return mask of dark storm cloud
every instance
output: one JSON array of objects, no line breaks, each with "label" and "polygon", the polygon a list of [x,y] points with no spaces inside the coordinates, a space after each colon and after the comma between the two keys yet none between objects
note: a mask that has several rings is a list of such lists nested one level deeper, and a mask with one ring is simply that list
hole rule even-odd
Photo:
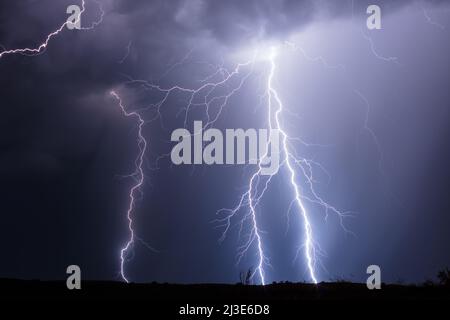
[{"label": "dark storm cloud", "polygon": [[364,10],[370,4],[378,4],[387,10],[383,13],[389,13],[402,6],[412,3],[412,0],[386,1],[355,1],[354,5],[351,1],[274,0],[256,0],[242,1],[238,0],[220,1],[188,0],[162,1],[115,1],[115,12],[128,16],[126,25],[134,30],[139,29],[148,33],[150,37],[163,38],[167,36],[171,39],[177,36],[179,41],[199,37],[210,37],[220,43],[231,45],[268,40],[274,38],[284,40],[293,32],[300,30],[316,19],[331,19],[351,16],[352,10]]},{"label": "dark storm cloud", "polygon": [[[163,36],[174,32],[180,36],[180,42],[183,38],[202,37],[209,36],[221,43],[232,44],[265,40],[273,38],[284,38],[306,26],[315,19],[332,19],[342,17],[348,17],[356,12],[363,12],[371,4],[376,4],[382,7],[383,14],[389,14],[402,7],[417,2],[413,0],[403,0],[391,1],[387,0],[339,1],[289,0],[254,0],[242,1],[238,0],[220,1],[190,0],[160,1],[141,1],[115,1],[115,8],[116,12],[127,15],[129,26],[148,31],[150,36]],[[436,5],[446,1],[440,0],[425,2],[429,4]],[[149,23],[152,27],[148,27]]]}]

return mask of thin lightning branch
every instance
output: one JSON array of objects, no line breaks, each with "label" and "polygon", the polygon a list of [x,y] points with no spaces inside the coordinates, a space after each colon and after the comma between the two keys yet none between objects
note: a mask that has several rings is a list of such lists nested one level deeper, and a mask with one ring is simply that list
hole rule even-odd
[{"label": "thin lightning branch", "polygon": [[[1,58],[7,55],[14,54],[32,55],[32,56],[41,54],[45,51],[49,44],[51,39],[56,36],[60,33],[66,28],[68,24],[73,24],[67,20],[60,26],[60,27],[51,33],[47,35],[46,40],[38,46],[34,48],[22,48],[5,50],[0,52],[0,58]],[[94,22],[88,27],[81,27],[80,30],[89,30],[93,29],[101,23],[103,19],[105,13],[100,2],[95,1],[99,6],[101,13],[99,20]],[[82,0],[82,8],[75,23],[75,24],[79,22],[83,13],[85,12],[86,8],[85,0]]]},{"label": "thin lightning branch", "polygon": [[265,285],[264,265],[269,263],[267,258],[264,253],[262,245],[261,232],[258,226],[256,211],[255,207],[259,200],[254,201],[253,196],[254,180],[260,175],[261,169],[261,165],[258,170],[251,178],[249,184],[248,195],[247,193],[252,225],[252,236],[250,236],[246,246],[244,247],[246,251],[251,243],[250,239],[255,239],[257,243],[258,257],[258,265],[256,270],[259,274],[262,284]]},{"label": "thin lightning branch", "polygon": [[389,56],[387,57],[380,54],[378,52],[375,47],[375,45],[373,39],[365,33],[363,32],[365,31],[361,31],[362,35],[368,42],[372,53],[377,59],[387,62],[396,63],[394,64],[400,65],[400,64],[397,57]]},{"label": "thin lightning branch", "polygon": [[422,5],[422,11],[425,18],[428,24],[429,23],[431,25],[441,29],[441,30],[445,30],[445,26],[439,23],[432,19],[427,10]]},{"label": "thin lightning branch", "polygon": [[285,43],[287,46],[293,50],[298,51],[302,54],[304,58],[311,62],[320,62],[324,68],[329,69],[341,69],[342,71],[346,71],[346,67],[342,64],[334,65],[329,64],[327,60],[324,57],[320,56],[312,56],[307,53],[306,50],[294,43],[287,41]]},{"label": "thin lightning branch", "polygon": [[355,89],[354,91],[361,99],[364,103],[366,108],[364,123],[364,130],[368,132],[375,144],[379,155],[378,163],[378,167],[381,174],[384,178],[385,175],[382,164],[383,164],[384,158],[383,150],[382,149],[377,136],[373,130],[369,125],[369,117],[371,108],[370,104],[368,100],[360,91]]},{"label": "thin lightning branch", "polygon": [[137,119],[138,125],[138,138],[137,138],[139,150],[135,163],[135,171],[133,175],[135,183],[131,188],[129,194],[129,206],[127,210],[128,227],[130,235],[126,245],[121,250],[120,256],[121,260],[120,269],[121,275],[124,281],[129,282],[129,280],[125,274],[124,266],[130,250],[133,248],[136,236],[133,227],[133,219],[132,215],[136,205],[136,193],[141,192],[141,188],[144,182],[144,174],[142,166],[143,166],[144,158],[147,146],[147,142],[142,132],[145,121],[138,112],[134,111],[131,112],[127,110],[118,94],[114,91],[111,91],[111,95],[117,100],[123,114],[127,117],[132,117]]},{"label": "thin lightning branch", "polygon": [[[204,107],[207,119],[203,129],[210,127],[218,120],[222,112],[228,101],[236,92],[240,90],[245,82],[252,73],[252,66],[254,62],[253,60],[248,62],[238,64],[232,72],[227,72],[226,77],[219,81],[209,81],[197,88],[188,88],[177,85],[171,87],[165,88],[159,85],[153,84],[145,80],[138,80],[130,78],[126,84],[140,84],[149,90],[153,90],[162,94],[162,98],[156,102],[151,104],[141,110],[151,109],[155,109],[158,115],[153,120],[158,118],[162,120],[161,109],[171,95],[176,92],[184,93],[188,95],[188,102],[186,106],[180,110],[180,113],[184,113],[184,127],[187,127],[189,114],[192,108],[197,107]],[[214,90],[226,86],[230,81],[243,72],[246,74],[244,75],[235,88],[231,89],[228,94],[218,96],[214,94]],[[215,116],[211,116],[210,111],[214,107],[218,110]],[[242,70],[246,67],[250,67],[250,71],[246,72]]]},{"label": "thin lightning branch", "polygon": [[[276,91],[272,86],[272,82],[275,70],[275,54],[271,54],[270,59],[271,67],[267,85],[267,94],[269,102],[269,112],[268,117],[270,130],[281,130],[283,143],[283,151],[286,158],[280,166],[287,166],[291,177],[290,183],[295,193],[295,199],[304,222],[305,244],[305,255],[312,282],[317,283],[314,267],[316,252],[312,235],[312,229],[302,199],[324,206],[327,211],[331,210],[344,217],[337,209],[325,203],[314,191],[312,187],[313,180],[311,168],[312,160],[298,159],[289,151],[289,141],[300,140],[296,138],[290,138],[282,128],[279,117],[281,112],[285,111]],[[240,90],[253,71],[254,59],[248,62],[239,64],[230,72],[221,66],[215,72],[199,82],[205,83],[196,89],[192,89],[176,86],[165,88],[150,83],[146,81],[130,79],[129,83],[139,83],[147,87],[147,89],[155,90],[163,94],[163,99],[145,108],[155,107],[157,111],[157,117],[161,117],[160,110],[172,93],[177,92],[187,93],[189,97],[188,104],[184,109],[185,113],[184,125],[187,126],[188,113],[193,107],[204,106],[207,117],[207,122],[203,129],[213,126],[220,116],[230,97]],[[238,262],[256,240],[258,255],[258,266],[255,270],[259,275],[262,284],[265,284],[264,266],[271,266],[269,261],[264,252],[262,242],[262,232],[258,224],[256,208],[265,194],[272,177],[266,178],[261,177],[261,161],[259,167],[250,179],[247,192],[243,195],[237,207],[230,211],[228,216],[220,221],[226,221],[223,239],[230,225],[231,218],[244,206],[249,206],[249,213],[241,220],[241,229],[247,219],[251,221],[251,231],[245,244],[238,248]],[[128,112],[116,92],[112,90],[111,95],[118,101],[123,114],[127,117],[137,117],[139,126],[138,135],[139,152],[135,162],[136,170],[132,176],[136,182],[130,190],[129,195],[130,203],[127,211],[128,227],[131,236],[121,251],[120,260],[121,275],[125,282],[130,282],[125,273],[125,263],[136,240],[141,242],[151,250],[156,251],[135,234],[132,216],[136,206],[137,194],[141,192],[141,188],[144,182],[143,164],[147,143],[141,131],[145,122],[138,111]],[[38,55],[44,52],[53,38],[63,31],[70,22],[66,21],[56,30],[48,35],[43,43],[34,48],[23,48],[0,51],[0,58],[10,54]],[[296,175],[293,164],[299,165],[314,197],[300,196],[300,191],[296,181]],[[232,88],[228,94],[218,96],[213,94],[215,89],[226,85],[236,76],[241,74],[244,67],[252,67],[241,79],[236,87]],[[95,1],[99,6],[101,13],[99,20],[92,23],[90,27],[82,27],[81,30],[91,30],[101,23],[105,14],[100,3]],[[327,67],[331,68],[322,57],[315,58],[308,56],[302,49],[302,53],[308,60],[319,61]],[[180,62],[173,65],[164,75],[165,76],[175,68],[185,63],[191,54],[192,50]],[[272,99],[276,102],[278,108],[275,114],[276,126],[272,127]],[[76,22],[80,21],[82,14],[86,11],[85,1],[82,0],[82,8]],[[118,62],[122,64],[130,52],[131,42],[129,42],[125,56]],[[210,110],[216,102],[218,111],[215,116],[211,116]],[[218,75],[222,75],[222,80],[216,82],[210,81]],[[263,188],[258,190],[259,182],[264,179],[266,180]],[[199,103],[194,101],[200,98],[204,101]],[[305,165],[309,169],[304,169],[301,165]],[[267,157],[267,153],[263,158]]]},{"label": "thin lightning branch", "polygon": [[[363,29],[360,29],[361,33],[364,39],[369,43],[369,47],[371,51],[372,54],[378,59],[387,62],[394,63],[398,65],[401,65],[399,61],[398,57],[390,56],[384,56],[379,53],[375,46],[375,44],[373,40],[370,36],[365,33]],[[350,4],[351,10],[352,24],[354,23],[355,13],[355,1],[351,0]]]}]

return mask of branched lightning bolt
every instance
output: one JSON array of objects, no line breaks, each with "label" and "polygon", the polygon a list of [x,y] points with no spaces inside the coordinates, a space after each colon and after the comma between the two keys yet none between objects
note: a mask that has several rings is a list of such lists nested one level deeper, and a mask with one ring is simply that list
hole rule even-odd
[{"label": "branched lightning bolt", "polygon": [[[51,39],[53,38],[63,31],[68,25],[73,23],[67,20],[57,29],[46,36],[45,40],[38,46],[33,48],[21,48],[5,50],[0,52],[0,58],[1,58],[7,55],[14,54],[32,55],[32,56],[41,54],[45,51],[49,44]],[[80,30],[89,30],[93,29],[102,22],[105,13],[101,4],[97,1],[94,1],[98,4],[101,14],[98,20],[93,22],[90,27],[81,27]],[[82,8],[75,23],[75,24],[79,22],[83,13],[84,13],[86,9],[86,5],[85,0],[82,0]]]},{"label": "branched lightning bolt", "polygon": [[[304,145],[308,145],[298,138],[290,137],[283,125],[282,115],[289,111],[284,105],[274,84],[274,79],[277,68],[276,60],[278,48],[272,48],[268,58],[269,66],[266,87],[268,128],[270,132],[276,131],[281,134],[281,152],[283,160],[278,169],[285,168],[289,178],[289,185],[294,195],[288,212],[295,203],[303,224],[301,232],[304,237],[302,246],[309,276],[313,284],[318,282],[316,267],[318,256],[322,251],[314,239],[310,215],[305,204],[307,202],[324,207],[326,214],[331,211],[337,214],[341,220],[348,215],[325,202],[313,188],[314,180],[312,166],[321,166],[314,161],[300,157],[290,142],[299,141]],[[180,112],[184,112],[184,124],[186,128],[190,110],[195,107],[204,107],[207,120],[204,129],[212,126],[218,120],[229,100],[243,85],[253,72],[254,59],[248,62],[239,64],[230,72],[221,66],[212,74],[200,81],[203,85],[193,89],[176,85],[168,88],[153,84],[147,81],[130,79],[126,84],[141,84],[147,89],[156,91],[162,94],[161,99],[145,108],[156,108],[157,118],[161,118],[161,109],[173,92],[188,94],[187,105]],[[265,267],[271,264],[264,251],[263,240],[263,232],[258,221],[257,208],[265,194],[272,179],[279,171],[269,176],[262,176],[263,161],[268,155],[271,145],[270,138],[266,144],[266,152],[259,161],[257,170],[251,175],[245,193],[241,195],[238,205],[232,209],[220,209],[217,213],[226,213],[225,217],[215,220],[223,223],[224,230],[220,241],[224,239],[231,225],[231,219],[244,208],[248,208],[247,214],[240,220],[240,234],[246,221],[250,221],[251,229],[246,242],[238,248],[238,263],[254,243],[257,247],[258,263],[253,275],[258,274],[262,284],[266,284]],[[114,91],[110,91],[111,96],[117,101],[124,116],[128,118],[135,118],[138,126],[137,143],[139,151],[135,160],[135,172],[130,175],[135,181],[129,191],[129,201],[127,214],[129,237],[120,254],[120,273],[124,281],[129,282],[125,272],[125,266],[136,240],[142,242],[149,248],[154,250],[135,234],[133,226],[133,215],[145,179],[143,167],[147,143],[143,133],[143,128],[146,122],[139,111],[128,111],[119,95]],[[59,28],[47,35],[44,41],[36,47],[29,48],[5,49],[0,52],[0,58],[11,54],[36,55],[42,54],[47,48],[51,40],[64,30],[70,22],[66,21]],[[356,94],[363,100],[367,108],[364,129],[369,132],[377,147],[380,157],[379,161],[380,169],[383,156],[379,142],[374,132],[368,125],[368,119],[370,107],[368,100],[356,89]],[[234,77],[242,74],[245,67],[250,67],[250,71],[243,75],[237,85],[231,88],[227,94],[215,95],[215,89],[228,85]],[[386,57],[379,54],[371,37],[362,32],[363,37],[369,42],[371,51],[376,58],[388,62],[398,63],[398,57]],[[321,57],[311,57],[301,48],[297,48],[309,61],[318,61],[328,68],[346,68],[342,66],[331,66]],[[192,49],[181,61],[172,65],[162,76],[162,79],[175,68],[183,64],[192,55]],[[101,13],[99,20],[94,22],[88,27],[82,27],[81,30],[91,30],[102,22],[104,14],[101,4],[94,0],[99,6]],[[432,20],[423,7],[423,12],[427,22],[443,29],[445,27]],[[125,55],[118,63],[124,63],[130,52],[131,40],[126,49]],[[86,9],[85,0],[82,0],[82,8],[76,22],[78,22]],[[306,187],[300,188],[299,179],[303,179]],[[210,114],[213,107],[219,110],[214,115]],[[219,75],[221,80],[211,81]],[[353,0],[352,1],[352,17],[353,15]]]},{"label": "branched lightning bolt", "polygon": [[[305,248],[305,256],[310,277],[313,282],[317,283],[314,267],[315,259],[315,251],[312,229],[306,209],[301,199],[299,186],[297,184],[295,171],[293,167],[292,160],[297,160],[290,152],[288,146],[288,136],[281,126],[280,115],[283,110],[283,104],[276,90],[273,85],[273,79],[276,68],[275,57],[276,59],[276,51],[270,56],[270,65],[271,63],[270,74],[268,80],[268,91],[269,95],[268,99],[269,105],[269,112],[271,112],[271,105],[272,97],[278,106],[278,108],[275,113],[275,129],[279,130],[282,136],[282,144],[284,155],[286,160],[285,162],[290,174],[290,183],[295,193],[295,201],[299,209],[303,219],[304,233],[305,240],[304,244]],[[269,121],[270,130],[273,130],[271,122]]]},{"label": "branched lightning bolt", "polygon": [[136,236],[133,227],[133,219],[132,215],[136,205],[136,193],[141,193],[141,188],[144,182],[143,162],[147,146],[147,142],[142,132],[145,121],[137,111],[127,111],[126,107],[124,106],[120,97],[115,91],[111,91],[111,95],[116,99],[123,114],[127,117],[133,117],[137,119],[138,127],[137,143],[139,148],[139,152],[135,161],[135,172],[131,175],[134,179],[135,183],[131,188],[129,194],[129,205],[127,211],[128,227],[130,236],[126,244],[121,250],[120,258],[121,262],[120,266],[121,278],[128,283],[129,281],[125,273],[124,267],[129,251],[133,247]]}]

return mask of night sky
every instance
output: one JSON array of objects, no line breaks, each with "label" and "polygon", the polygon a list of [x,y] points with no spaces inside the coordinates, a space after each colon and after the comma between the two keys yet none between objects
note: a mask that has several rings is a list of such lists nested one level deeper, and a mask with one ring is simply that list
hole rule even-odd
[{"label": "night sky", "polygon": [[[115,89],[129,111],[137,110],[146,121],[142,132],[148,142],[144,165],[145,181],[133,214],[137,238],[125,272],[135,282],[238,282],[239,272],[257,265],[257,254],[254,242],[238,265],[237,248],[245,243],[250,226],[245,222],[239,239],[239,222],[245,210],[233,220],[226,239],[219,241],[224,230],[217,221],[217,210],[236,206],[256,166],[173,165],[167,155],[175,144],[169,140],[173,130],[183,127],[189,96],[177,90],[170,94],[157,114],[154,104],[162,99],[161,93],[131,79],[143,80],[166,89],[172,87],[199,88],[206,80],[219,82],[221,67],[231,72],[240,63],[246,63],[256,49],[279,46],[274,84],[287,110],[282,116],[288,134],[306,141],[309,145],[294,144],[297,153],[320,164],[314,168],[316,192],[329,204],[352,215],[341,222],[338,216],[306,201],[315,239],[324,253],[315,267],[319,281],[340,280],[365,281],[367,265],[379,264],[384,282],[420,282],[435,276],[438,270],[450,265],[450,125],[450,8],[447,1],[353,1],[273,0],[219,1],[87,0],[81,26],[88,27],[100,17],[99,2],[105,12],[102,22],[91,30],[65,30],[51,39],[47,48],[39,55],[8,54],[0,57],[0,202],[1,278],[64,279],[67,265],[79,264],[84,279],[120,280],[120,251],[129,237],[126,215],[138,148],[136,118],[124,116],[110,91]],[[286,170],[281,167],[256,210],[265,253],[272,265],[265,268],[267,281],[310,281],[301,245],[304,234],[296,207],[290,209],[293,193]],[[76,0],[22,0],[0,2],[0,45],[6,49],[36,47],[67,20],[66,8]],[[265,89],[269,68],[269,62],[262,59],[243,69],[215,94],[219,96],[243,83],[228,101],[214,128],[263,128],[267,127]],[[377,3],[382,9],[382,30],[366,29],[366,7]],[[195,106],[187,116],[187,129],[192,130],[194,120],[206,120],[205,108]],[[305,181],[298,175],[298,185],[305,187]],[[213,107],[210,114],[217,115],[218,107]]]}]

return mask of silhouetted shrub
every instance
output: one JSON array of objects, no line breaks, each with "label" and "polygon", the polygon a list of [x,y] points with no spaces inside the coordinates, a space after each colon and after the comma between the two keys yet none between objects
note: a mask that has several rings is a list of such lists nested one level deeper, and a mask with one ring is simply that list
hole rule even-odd
[{"label": "silhouetted shrub", "polygon": [[441,285],[448,286],[450,286],[450,269],[448,268],[442,269],[444,270],[439,271],[437,276]]},{"label": "silhouetted shrub", "polygon": [[423,283],[424,288],[425,287],[431,287],[435,286],[435,284],[432,280],[428,279]]}]

